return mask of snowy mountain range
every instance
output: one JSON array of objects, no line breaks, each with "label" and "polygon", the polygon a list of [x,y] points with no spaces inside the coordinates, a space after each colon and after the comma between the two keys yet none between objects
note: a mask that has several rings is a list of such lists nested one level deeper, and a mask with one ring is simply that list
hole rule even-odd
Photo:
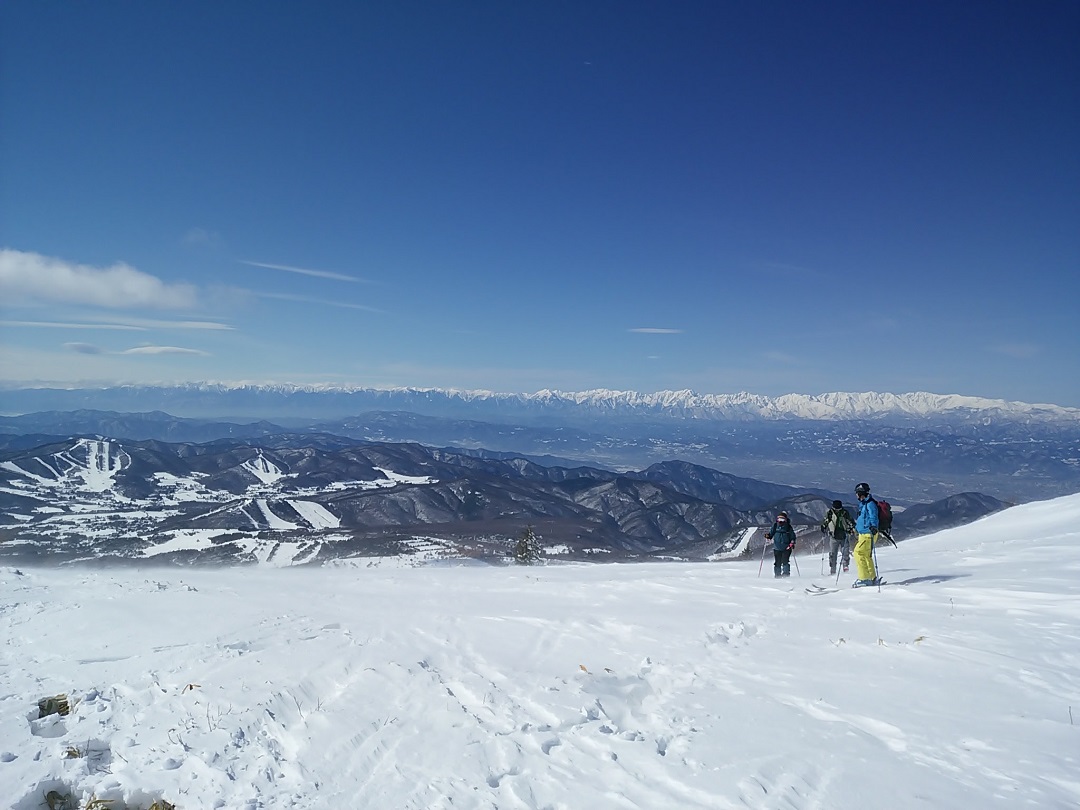
[{"label": "snowy mountain range", "polygon": [[277,419],[294,417],[335,418],[375,410],[398,410],[438,416],[469,414],[477,418],[543,416],[585,419],[599,417],[667,418],[728,421],[761,420],[885,420],[895,422],[940,418],[959,422],[1000,420],[1073,426],[1080,424],[1080,409],[965,396],[927,393],[828,393],[817,395],[793,394],[771,397],[747,393],[723,394],[700,394],[690,390],[644,393],[600,389],[575,392],[544,390],[533,393],[509,393],[430,388],[374,388],[325,385],[308,386],[204,383],[167,386],[135,385],[79,388],[11,387],[3,391],[3,410],[9,414],[85,408],[131,411],[162,410],[180,416],[220,417],[226,415]]}]

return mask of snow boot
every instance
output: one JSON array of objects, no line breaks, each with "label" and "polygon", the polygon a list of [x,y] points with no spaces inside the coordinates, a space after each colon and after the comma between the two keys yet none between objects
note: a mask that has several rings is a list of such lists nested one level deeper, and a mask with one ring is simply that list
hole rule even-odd
[{"label": "snow boot", "polygon": [[852,585],[853,588],[882,585],[885,581],[879,577],[872,579],[864,579],[856,580]]}]

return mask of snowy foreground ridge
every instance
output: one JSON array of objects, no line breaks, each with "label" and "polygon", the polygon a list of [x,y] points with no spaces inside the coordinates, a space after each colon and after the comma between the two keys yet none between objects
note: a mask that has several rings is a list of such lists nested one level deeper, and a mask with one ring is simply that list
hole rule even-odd
[{"label": "snowy foreground ridge", "polygon": [[[801,578],[758,578],[758,562],[490,567],[180,570],[0,569],[0,618],[5,648],[0,674],[0,808],[45,809],[50,791],[83,809],[96,797],[112,810],[144,810],[161,799],[181,810],[280,808],[828,808],[1076,808],[1080,797],[1080,495],[1016,507],[970,525],[878,550],[887,586],[861,589],[809,595],[805,586],[830,584],[815,556],[800,556]],[[71,713],[38,718],[39,699],[68,695]]]}]

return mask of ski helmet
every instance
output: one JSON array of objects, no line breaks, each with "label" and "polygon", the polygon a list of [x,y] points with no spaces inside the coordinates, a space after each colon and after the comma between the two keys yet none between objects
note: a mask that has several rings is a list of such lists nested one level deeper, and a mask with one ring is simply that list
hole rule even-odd
[{"label": "ski helmet", "polygon": [[780,511],[777,518],[778,521],[782,520],[784,521],[788,520],[788,514],[784,511]]},{"label": "ski helmet", "polygon": [[842,501],[838,500],[833,500],[832,505],[833,509],[841,509],[843,506]]},{"label": "ski helmet", "polygon": [[861,498],[870,494],[870,488],[868,484],[864,482],[857,485],[855,489],[855,494]]}]

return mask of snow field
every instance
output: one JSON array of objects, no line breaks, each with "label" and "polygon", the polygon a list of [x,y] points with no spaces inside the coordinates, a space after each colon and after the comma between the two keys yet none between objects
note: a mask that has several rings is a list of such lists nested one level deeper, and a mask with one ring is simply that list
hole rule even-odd
[{"label": "snow field", "polygon": [[[757,563],[412,568],[55,570],[0,570],[0,626],[7,644],[0,679],[0,792],[15,810],[37,810],[47,789],[112,800],[111,810],[144,810],[156,797],[189,808],[686,808],[923,808],[1072,808],[1080,804],[1078,772],[1080,703],[1080,495],[1012,509],[983,521],[877,552],[890,585],[811,597],[803,591],[815,578],[757,578]],[[37,718],[37,700],[61,692],[77,702],[70,716]]]}]

